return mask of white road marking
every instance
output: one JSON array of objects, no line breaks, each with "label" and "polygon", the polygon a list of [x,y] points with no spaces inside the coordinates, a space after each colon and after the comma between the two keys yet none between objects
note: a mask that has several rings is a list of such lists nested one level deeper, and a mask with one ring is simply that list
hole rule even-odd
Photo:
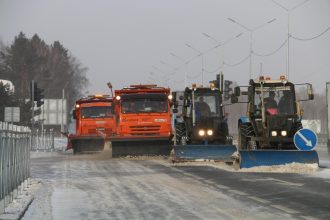
[{"label": "white road marking", "polygon": [[295,183],[286,181],[273,178],[267,178],[263,179],[243,179],[241,180],[250,182],[265,181],[270,181],[283,185],[291,186],[300,187],[304,185],[304,183]]},{"label": "white road marking", "polygon": [[314,220],[318,218],[316,218],[311,216],[301,216],[302,219],[310,220]]},{"label": "white road marking", "polygon": [[251,196],[247,197],[249,198],[256,201],[261,203],[264,204],[271,203],[267,200],[265,200],[258,197]]},{"label": "white road marking", "polygon": [[240,191],[234,190],[228,190],[228,192],[229,192],[243,196],[247,196],[248,194]]},{"label": "white road marking", "polygon": [[281,205],[270,205],[270,206],[285,212],[291,214],[295,214],[299,213],[298,211],[291,209]]}]

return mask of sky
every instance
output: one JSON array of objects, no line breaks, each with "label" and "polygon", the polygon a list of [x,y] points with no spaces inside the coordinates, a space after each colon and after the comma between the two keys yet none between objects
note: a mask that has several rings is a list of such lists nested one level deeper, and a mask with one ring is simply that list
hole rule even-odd
[{"label": "sky", "polygon": [[[58,40],[88,69],[89,87],[85,89],[86,93],[109,93],[106,82],[111,82],[114,88],[117,89],[134,84],[156,83],[162,86],[168,86],[174,90],[183,90],[185,86],[194,83],[208,85],[209,81],[215,79],[215,75],[221,71],[227,80],[235,81],[240,85],[247,85],[250,77],[255,78],[261,75],[277,78],[281,75],[288,75],[293,83],[312,83],[316,93],[325,90],[325,81],[330,81],[330,30],[312,40],[296,40],[295,38],[306,39],[315,37],[330,27],[330,0],[311,0],[288,12],[278,5],[291,9],[305,0],[276,0],[277,4],[271,0],[102,0],[31,0],[27,1],[11,0],[0,0],[0,40],[9,45],[21,31],[31,38],[35,33],[49,44]],[[289,32],[292,37],[289,41],[289,75],[286,71],[287,53],[288,13],[290,18]],[[250,45],[252,45],[251,66],[252,70],[250,75]],[[247,27],[251,32],[241,26]],[[203,33],[213,38],[206,37]],[[224,44],[215,48],[220,43]],[[266,23],[274,19],[272,23]],[[232,22],[228,18],[237,22]]]}]

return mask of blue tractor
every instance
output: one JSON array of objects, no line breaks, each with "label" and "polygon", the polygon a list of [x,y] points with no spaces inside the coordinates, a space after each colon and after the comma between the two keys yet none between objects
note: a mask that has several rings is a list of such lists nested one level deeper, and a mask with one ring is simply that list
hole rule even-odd
[{"label": "blue tractor", "polygon": [[234,92],[231,98],[231,103],[237,103],[240,95],[247,95],[247,111],[246,115],[241,117],[238,122],[238,139],[239,163],[241,168],[248,168],[256,166],[263,166],[280,165],[293,162],[304,163],[318,163],[318,156],[316,151],[301,151],[297,149],[294,143],[294,136],[302,127],[301,120],[303,111],[299,106],[299,101],[313,100],[313,92],[311,84],[296,84],[297,85],[303,85],[307,87],[307,97],[303,100],[296,100],[295,84],[289,82],[283,75],[279,79],[273,80],[261,76],[258,81],[250,80],[249,86],[247,86],[247,91],[241,92],[240,87],[235,87]]}]

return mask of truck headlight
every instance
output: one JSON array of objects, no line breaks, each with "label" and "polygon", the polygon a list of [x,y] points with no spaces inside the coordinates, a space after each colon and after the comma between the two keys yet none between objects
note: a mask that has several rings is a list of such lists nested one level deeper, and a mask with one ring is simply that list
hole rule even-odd
[{"label": "truck headlight", "polygon": [[207,135],[212,136],[213,135],[213,131],[209,129],[208,131],[207,129]]},{"label": "truck headlight", "polygon": [[281,135],[283,136],[287,136],[287,131],[283,130],[282,132],[281,130]]},{"label": "truck headlight", "polygon": [[274,136],[272,137],[277,136],[277,131],[271,131],[271,136]]},{"label": "truck headlight", "polygon": [[205,131],[203,130],[199,130],[198,134],[201,136],[204,136],[205,135]]}]

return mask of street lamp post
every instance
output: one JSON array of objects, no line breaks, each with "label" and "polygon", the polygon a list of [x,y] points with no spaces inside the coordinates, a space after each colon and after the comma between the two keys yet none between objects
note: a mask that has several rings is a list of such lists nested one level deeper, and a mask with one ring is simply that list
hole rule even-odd
[{"label": "street lamp post", "polygon": [[289,79],[290,71],[290,62],[289,64],[290,54],[289,48],[290,40],[290,13],[297,8],[301,6],[310,0],[306,0],[298,4],[292,8],[290,9],[285,7],[276,1],[274,0],[271,1],[287,12],[287,42],[286,59],[286,65],[287,79]]},{"label": "street lamp post", "polygon": [[[212,49],[215,49],[221,46],[225,45],[233,40],[238,38],[242,35],[244,34],[242,33],[240,33],[230,38],[223,42],[223,43],[219,41],[215,38],[208,34],[204,32],[204,33],[201,34],[215,42],[216,43],[218,44]],[[222,55],[222,57],[223,61],[221,67],[221,68],[223,72],[223,68],[224,58],[225,54],[223,50]]]},{"label": "street lamp post", "polygon": [[196,52],[200,54],[197,56],[201,56],[202,62],[202,74],[201,72],[202,78],[202,86],[204,83],[203,84],[204,80],[204,54],[199,50],[195,48],[189,44],[186,43],[185,45],[195,51]]},{"label": "street lamp post", "polygon": [[228,18],[229,21],[238,25],[250,33],[250,47],[249,64],[249,74],[250,80],[252,77],[252,62],[253,42],[253,33],[257,30],[265,26],[266,25],[271,23],[275,21],[276,19],[274,18],[254,28],[249,28],[242,24],[231,18]]},{"label": "street lamp post", "polygon": [[175,54],[171,52],[170,55],[176,58],[182,62],[185,66],[184,82],[184,89],[187,85],[187,80],[188,68],[188,64],[184,59],[179,56],[178,56]]}]

